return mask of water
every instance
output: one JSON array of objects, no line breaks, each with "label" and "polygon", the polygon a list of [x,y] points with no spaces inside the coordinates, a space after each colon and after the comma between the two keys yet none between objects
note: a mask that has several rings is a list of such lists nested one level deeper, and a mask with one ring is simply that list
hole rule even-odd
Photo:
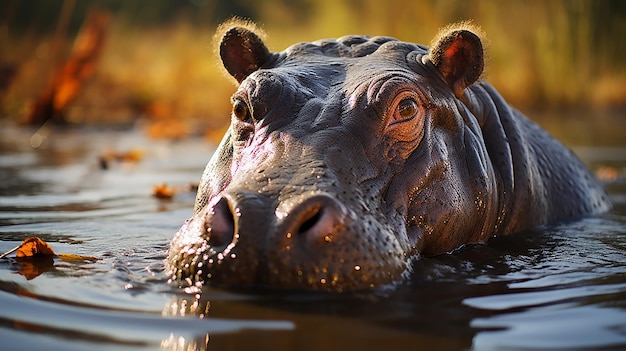
[{"label": "water", "polygon": [[[417,261],[413,280],[392,290],[354,295],[342,295],[264,291],[224,291],[208,287],[204,292],[184,291],[168,284],[163,272],[168,241],[193,208],[194,192],[182,190],[170,201],[151,197],[152,185],[163,183],[182,188],[198,179],[213,148],[200,138],[174,142],[157,142],[145,139],[140,131],[88,129],[61,131],[44,130],[33,136],[34,132],[5,125],[0,127],[0,252],[8,251],[28,236],[40,236],[57,252],[96,256],[97,262],[22,262],[13,258],[0,260],[0,350],[271,350],[381,350],[394,349],[465,350],[626,349],[626,143],[623,130],[609,125],[605,132],[592,123],[568,135],[576,152],[592,167],[610,166],[607,187],[616,206],[609,214],[532,230],[519,235],[495,239],[486,245],[472,245],[447,255]],[[110,149],[124,151],[141,148],[145,155],[139,163],[110,162],[103,171],[97,156]],[[581,130],[591,134],[606,133],[617,137],[595,141],[576,139]]]}]

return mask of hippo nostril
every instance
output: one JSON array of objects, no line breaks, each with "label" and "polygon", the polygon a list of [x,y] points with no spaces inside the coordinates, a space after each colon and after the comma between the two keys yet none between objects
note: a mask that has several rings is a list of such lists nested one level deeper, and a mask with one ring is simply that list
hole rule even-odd
[{"label": "hippo nostril", "polygon": [[294,233],[300,238],[305,240],[309,246],[313,246],[334,241],[336,235],[344,225],[346,213],[344,206],[328,195],[315,195],[305,200],[290,211],[289,218],[283,230],[287,233]]},{"label": "hippo nostril", "polygon": [[231,243],[235,234],[235,219],[229,205],[229,201],[223,197],[218,200],[214,204],[209,206],[209,215],[206,221],[206,227],[209,238],[208,243],[213,247],[219,247],[227,245]]},{"label": "hippo nostril", "polygon": [[299,235],[301,235],[312,229],[317,223],[320,220],[321,216],[321,212],[319,208],[315,209],[313,213],[309,214],[309,218],[304,220],[297,231]]}]

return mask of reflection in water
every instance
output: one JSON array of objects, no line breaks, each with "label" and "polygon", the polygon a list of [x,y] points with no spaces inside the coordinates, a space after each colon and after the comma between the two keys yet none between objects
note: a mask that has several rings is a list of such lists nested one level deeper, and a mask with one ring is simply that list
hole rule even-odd
[{"label": "reflection in water", "polygon": [[176,337],[173,333],[168,338],[162,341],[160,346],[162,350],[181,351],[203,351],[208,350],[209,335],[207,334],[204,340],[199,342],[198,340],[187,340],[181,336]]},{"label": "reflection in water", "polygon": [[28,280],[32,280],[43,273],[51,271],[54,267],[54,258],[50,256],[43,256],[39,257],[20,257],[16,258],[17,265],[19,266],[18,273],[23,276]]},{"label": "reflection in water", "polygon": [[201,300],[201,294],[197,294],[192,297],[190,296],[175,297],[164,307],[162,315],[165,316],[194,316],[200,318],[204,318],[208,314],[210,307],[210,301],[206,300]]},{"label": "reflection in water", "polygon": [[[31,149],[28,132],[0,129],[0,252],[7,252],[28,236],[39,236],[53,247],[54,251],[99,257],[99,261],[86,263],[18,261],[14,259],[0,259],[0,337],[2,350],[40,349],[51,350],[241,350],[348,349],[377,350],[417,348],[431,350],[584,348],[626,348],[626,179],[620,172],[607,185],[616,208],[609,214],[495,239],[486,245],[470,245],[451,254],[416,261],[412,280],[392,290],[345,295],[260,290],[224,291],[209,287],[195,291],[169,286],[163,273],[168,241],[192,211],[194,193],[180,193],[165,202],[151,197],[153,184],[184,185],[197,181],[213,149],[201,140],[187,140],[174,143],[154,143],[135,133],[67,132],[52,131],[38,149]],[[590,147],[582,148],[589,164],[610,166],[620,170],[626,168],[626,149],[620,144],[601,149]],[[138,148],[148,151],[135,166],[100,168],[98,156],[107,149],[130,150]]]},{"label": "reflection in water", "polygon": [[[203,350],[214,349],[224,349],[218,345],[220,337],[231,336],[238,338],[238,334],[245,331],[246,333],[257,332],[273,335],[280,332],[293,331],[295,327],[294,322],[269,319],[253,320],[249,319],[223,318],[212,318],[204,317],[209,315],[211,304],[208,299],[201,299],[201,295],[189,296],[184,295],[175,297],[164,307],[162,315],[165,317],[186,316],[198,318],[207,321],[211,323],[211,329],[204,334],[200,334],[189,337],[187,333],[181,335],[172,333],[165,339],[161,341],[161,347],[165,350]],[[259,341],[255,339],[247,339],[246,341],[242,340],[243,343],[248,343],[253,350]]]}]

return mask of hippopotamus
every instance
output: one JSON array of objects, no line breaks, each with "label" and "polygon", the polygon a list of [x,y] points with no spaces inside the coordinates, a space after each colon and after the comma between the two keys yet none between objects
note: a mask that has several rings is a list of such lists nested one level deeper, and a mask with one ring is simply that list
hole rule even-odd
[{"label": "hippopotamus", "polygon": [[205,284],[227,288],[262,287],[336,292],[359,291],[396,285],[411,276],[412,266],[420,257],[449,253],[465,245],[484,242],[493,237],[606,211],[611,205],[602,186],[571,151],[509,104],[483,79],[484,57],[481,33],[469,24],[458,24],[442,30],[429,47],[382,36],[351,36],[295,44],[280,52],[271,52],[255,29],[237,24],[225,29],[219,45],[219,55],[226,70],[239,85],[232,97],[231,125],[205,168],[196,197],[194,212],[172,239],[166,263],[170,280],[198,286]]}]

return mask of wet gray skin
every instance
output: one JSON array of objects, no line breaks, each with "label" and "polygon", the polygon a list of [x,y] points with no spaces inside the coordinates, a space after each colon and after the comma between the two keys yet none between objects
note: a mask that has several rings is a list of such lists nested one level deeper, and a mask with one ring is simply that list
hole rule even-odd
[{"label": "wet gray skin", "polygon": [[208,283],[223,287],[268,286],[279,288],[348,291],[367,289],[401,282],[411,271],[411,263],[420,256],[446,253],[465,244],[484,242],[494,236],[517,232],[535,226],[606,211],[610,206],[602,187],[572,153],[535,124],[509,106],[491,86],[479,80],[483,67],[482,41],[470,29],[452,28],[435,40],[432,48],[383,37],[346,36],[338,39],[296,44],[281,53],[271,53],[254,31],[234,26],[222,38],[220,52],[225,69],[241,84],[232,97],[232,123],[202,176],[193,215],[174,236],[169,250],[168,274],[182,285]]}]

